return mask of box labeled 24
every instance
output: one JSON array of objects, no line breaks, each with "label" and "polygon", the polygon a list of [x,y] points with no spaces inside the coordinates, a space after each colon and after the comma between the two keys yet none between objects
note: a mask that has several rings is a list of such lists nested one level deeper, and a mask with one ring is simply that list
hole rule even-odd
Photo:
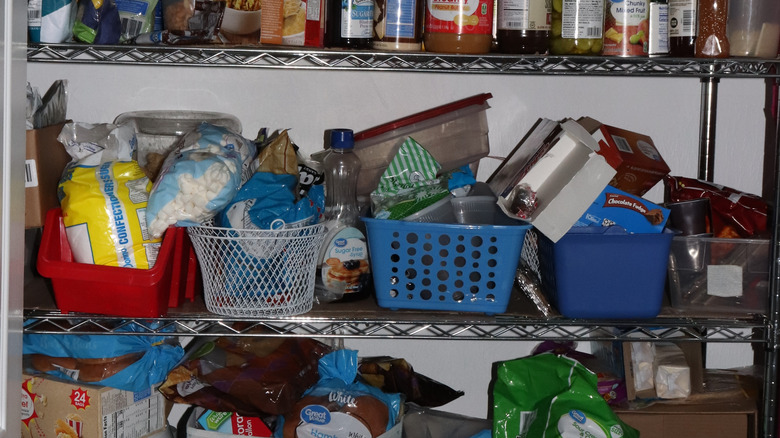
[{"label": "box labeled 24", "polygon": [[160,431],[166,426],[165,413],[165,400],[162,394],[150,387],[147,391],[134,392],[107,387],[67,382],[51,378],[46,375],[32,375],[24,374],[22,382],[21,420],[22,438],[108,438],[141,437]]}]

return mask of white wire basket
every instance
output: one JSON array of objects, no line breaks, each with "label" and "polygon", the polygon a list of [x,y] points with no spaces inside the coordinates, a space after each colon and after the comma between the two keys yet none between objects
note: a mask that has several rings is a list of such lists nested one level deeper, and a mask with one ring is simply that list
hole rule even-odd
[{"label": "white wire basket", "polygon": [[324,224],[272,230],[253,230],[200,226],[188,227],[188,232],[202,271],[204,299],[208,311],[219,315],[250,317],[284,317],[308,312],[313,307],[316,267],[320,248],[323,242],[326,230]]}]

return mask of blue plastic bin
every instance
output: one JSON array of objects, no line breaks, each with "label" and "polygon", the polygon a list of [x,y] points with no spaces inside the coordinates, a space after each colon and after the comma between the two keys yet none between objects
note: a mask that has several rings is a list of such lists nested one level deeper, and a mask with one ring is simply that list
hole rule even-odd
[{"label": "blue plastic bin", "polygon": [[505,312],[508,305],[525,235],[531,225],[457,225],[413,222],[364,218],[366,227],[377,302],[380,307],[392,309],[415,309],[483,313],[491,315]]},{"label": "blue plastic bin", "polygon": [[663,233],[628,234],[621,227],[574,227],[555,244],[540,234],[539,243],[539,260],[543,289],[552,303],[562,315],[571,318],[617,319],[644,319],[656,317],[660,312],[664,295],[670,247],[674,232],[667,230]]}]

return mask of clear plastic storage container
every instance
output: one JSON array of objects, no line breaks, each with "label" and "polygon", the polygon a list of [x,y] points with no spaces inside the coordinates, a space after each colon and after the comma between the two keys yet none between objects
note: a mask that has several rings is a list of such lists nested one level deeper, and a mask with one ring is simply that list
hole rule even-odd
[{"label": "clear plastic storage container", "polygon": [[778,44],[780,44],[780,1],[774,0],[730,0],[728,4],[728,20],[727,25],[731,56],[742,57],[775,58],[778,52]]},{"label": "clear plastic storage container", "polygon": [[762,313],[766,312],[768,303],[770,241],[765,239],[735,239],[689,236],[676,236],[672,242],[668,270],[669,291],[672,308],[691,314],[731,314]]},{"label": "clear plastic storage container", "polygon": [[226,113],[202,111],[176,110],[145,110],[122,113],[115,118],[114,124],[135,123],[137,131],[138,149],[138,162],[143,168],[148,164],[147,155],[153,152],[165,156],[172,148],[177,140],[185,133],[193,129],[201,123],[206,122],[229,129],[240,135],[242,131],[242,126],[239,120],[234,116]]}]

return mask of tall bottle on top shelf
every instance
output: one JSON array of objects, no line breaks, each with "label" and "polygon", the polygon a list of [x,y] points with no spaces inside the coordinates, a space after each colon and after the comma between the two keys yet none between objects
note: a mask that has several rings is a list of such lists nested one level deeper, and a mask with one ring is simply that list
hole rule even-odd
[{"label": "tall bottle on top shelf", "polygon": [[503,53],[530,54],[546,54],[549,46],[550,30],[551,2],[547,0],[498,0],[497,23],[497,38],[499,51]]},{"label": "tall bottle on top shelf", "polygon": [[697,0],[668,0],[669,12],[669,43],[670,55],[674,57],[693,57],[695,53],[695,43],[697,32]]},{"label": "tall bottle on top shelf", "polygon": [[371,278],[367,244],[365,236],[359,228],[360,220],[356,194],[357,178],[361,168],[360,158],[353,152],[354,144],[353,131],[348,129],[335,129],[331,131],[329,152],[323,160],[326,195],[324,217],[328,231],[320,253],[320,261],[317,278],[317,295],[320,301],[349,301],[369,296]]},{"label": "tall bottle on top shelf", "polygon": [[374,11],[374,0],[322,0],[327,2],[326,46],[356,49],[370,49],[372,44]]},{"label": "tall bottle on top shelf", "polygon": [[727,34],[728,8],[728,0],[699,0],[697,10],[697,36],[695,42],[695,57],[716,58],[726,58],[730,56],[730,47]]}]

